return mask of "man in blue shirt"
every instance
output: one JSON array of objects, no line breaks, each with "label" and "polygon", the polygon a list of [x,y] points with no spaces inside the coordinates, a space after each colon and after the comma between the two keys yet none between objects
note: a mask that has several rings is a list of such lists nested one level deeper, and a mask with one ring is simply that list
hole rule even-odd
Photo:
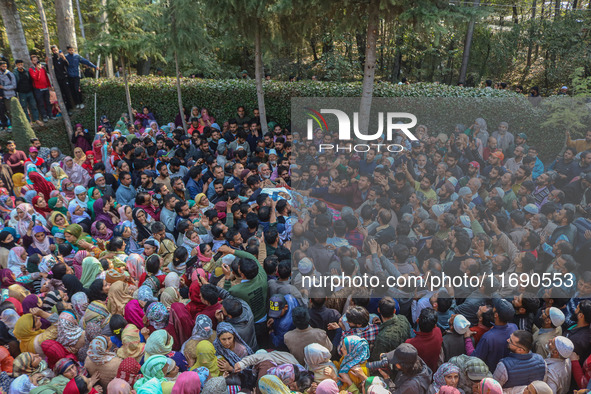
[{"label": "man in blue shirt", "polygon": [[80,91],[80,72],[79,67],[80,63],[92,68],[97,69],[95,65],[75,52],[76,52],[76,48],[69,46],[67,48],[68,53],[66,56],[68,63],[68,67],[67,71],[68,75],[69,86],[71,90],[72,96],[77,108],[84,108],[84,104],[82,104],[82,99]]}]

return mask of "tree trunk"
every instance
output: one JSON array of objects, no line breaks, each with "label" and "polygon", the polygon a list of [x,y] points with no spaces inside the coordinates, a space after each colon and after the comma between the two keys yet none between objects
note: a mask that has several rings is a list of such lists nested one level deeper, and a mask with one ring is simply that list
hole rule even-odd
[{"label": "tree trunk", "polygon": [[534,24],[536,13],[537,0],[533,0],[532,5],[531,17],[529,33],[529,39],[530,41],[528,45],[528,49],[525,68],[524,67],[523,75],[520,81],[520,84],[523,84],[529,73],[531,67],[533,50],[533,42],[535,31]]},{"label": "tree trunk", "polygon": [[375,74],[378,31],[379,25],[379,0],[370,0],[368,11],[368,22],[365,57],[364,72],[364,76],[362,86],[362,93],[359,112],[359,123],[358,128],[360,133],[369,134],[369,124],[373,94]]},{"label": "tree trunk", "polygon": [[35,0],[39,11],[44,41],[45,51],[47,59],[47,64],[49,72],[50,81],[55,91],[68,137],[70,144],[73,136],[73,131],[68,111],[64,102],[61,90],[56,78],[50,46],[50,37],[47,22],[42,0]]},{"label": "tree trunk", "polygon": [[518,24],[519,23],[519,19],[517,5],[514,4],[512,7],[512,16],[514,24]]},{"label": "tree trunk", "polygon": [[[100,15],[100,19],[101,27],[105,33],[109,33],[109,26],[107,12],[107,0],[101,0],[101,8],[102,10]],[[105,60],[105,76],[108,78],[114,78],[114,72],[113,59],[111,54],[108,54]]]},{"label": "tree trunk", "polygon": [[312,34],[309,40],[309,44],[312,51],[313,59],[314,62],[318,62],[318,58],[316,46],[316,40],[314,36]]},{"label": "tree trunk", "polygon": [[363,32],[356,32],[355,36],[357,48],[359,66],[362,72],[364,71],[365,58],[366,46],[366,34],[363,34]]},{"label": "tree trunk", "polygon": [[181,115],[183,128],[186,133],[188,129],[185,118],[185,114],[183,108],[181,89],[180,77],[178,59],[177,53],[175,50],[174,54],[175,64],[176,76],[177,96],[178,100],[179,112]]},{"label": "tree trunk", "polygon": [[73,10],[72,0],[55,0],[55,5],[58,40],[60,49],[65,52],[67,47],[70,46],[77,48],[77,43],[75,27],[75,22]]},{"label": "tree trunk", "polygon": [[[394,61],[391,80],[392,83],[399,81],[400,74],[402,66],[402,53],[401,48],[403,44],[404,35],[404,31],[399,31],[396,33],[395,48]],[[399,30],[403,30],[403,27],[399,25]]]},{"label": "tree trunk", "polygon": [[[125,60],[123,55],[121,55],[120,60],[122,69],[125,88],[127,106],[128,108],[128,113],[131,124],[132,122],[133,124],[134,120],[131,102],[131,98],[129,89],[127,71],[125,63]],[[41,0],[36,0],[39,1]]]},{"label": "tree trunk", "polygon": [[144,76],[150,75],[151,63],[152,58],[148,57],[147,59],[142,59],[138,60],[136,68],[137,70],[137,75],[140,76]]},{"label": "tree trunk", "polygon": [[255,24],[255,77],[259,112],[260,116],[261,129],[263,136],[268,132],[268,128],[266,115],[264,94],[263,85],[263,68],[262,53],[261,42],[260,21],[257,17]]},{"label": "tree trunk", "polygon": [[0,13],[1,13],[5,29],[10,46],[12,54],[14,60],[20,59],[23,60],[27,69],[32,66],[25,36],[23,28],[15,1],[13,0],[0,0]]},{"label": "tree trunk", "polygon": [[[470,54],[470,52],[474,30],[475,20],[471,17],[466,34],[465,42],[462,61],[459,77],[459,83],[465,83]],[[480,3],[480,0],[474,0],[473,7],[478,7]]]},{"label": "tree trunk", "polygon": [[554,19],[556,20],[560,15],[560,0],[556,0],[555,3],[555,14]]}]

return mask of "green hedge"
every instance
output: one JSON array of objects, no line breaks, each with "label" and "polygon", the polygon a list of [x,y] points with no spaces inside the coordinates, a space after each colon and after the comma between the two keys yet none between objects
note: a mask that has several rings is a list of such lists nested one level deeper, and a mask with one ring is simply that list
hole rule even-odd
[{"label": "green hedge", "polygon": [[[458,102],[473,108],[488,102],[481,98],[505,98],[515,100],[518,104],[511,116],[510,128],[513,133],[526,132],[530,138],[530,142],[536,144],[545,156],[554,154],[563,137],[554,130],[543,130],[539,125],[542,120],[541,109],[531,107],[525,97],[508,91],[476,88],[463,88],[445,85],[422,83],[407,85],[399,85],[388,83],[378,83],[374,91],[375,97],[401,97],[460,98]],[[193,106],[206,107],[219,123],[236,116],[236,108],[240,105],[245,105],[248,114],[252,114],[252,109],[257,107],[255,80],[211,80],[182,78],[183,103],[188,110]],[[305,81],[292,83],[288,82],[268,81],[264,84],[267,119],[286,126],[290,121],[291,97],[359,97],[361,93],[361,82],[346,83]],[[81,83],[86,105],[85,109],[74,114],[72,122],[81,123],[90,130],[94,129],[94,93],[97,93],[97,117],[106,114],[114,125],[122,112],[127,112],[123,78],[114,79],[83,79]],[[139,110],[146,104],[153,112],[160,125],[173,121],[178,112],[175,78],[159,77],[132,77],[129,81],[133,107]],[[486,118],[489,125],[489,131],[496,129],[497,122],[504,118],[501,108],[497,111],[488,107],[483,113],[497,115]],[[452,124],[473,122],[461,115],[461,119],[455,119],[434,129],[430,126],[430,131],[447,132],[453,131]],[[480,98],[472,101],[468,98]]]}]

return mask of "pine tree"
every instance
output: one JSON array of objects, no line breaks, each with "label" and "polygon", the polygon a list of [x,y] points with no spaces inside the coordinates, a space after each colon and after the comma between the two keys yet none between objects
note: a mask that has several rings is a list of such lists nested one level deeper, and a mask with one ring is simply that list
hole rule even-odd
[{"label": "pine tree", "polygon": [[10,102],[11,113],[12,133],[17,149],[27,151],[30,144],[31,138],[36,138],[35,133],[27,119],[26,115],[21,106],[17,97],[13,97]]}]

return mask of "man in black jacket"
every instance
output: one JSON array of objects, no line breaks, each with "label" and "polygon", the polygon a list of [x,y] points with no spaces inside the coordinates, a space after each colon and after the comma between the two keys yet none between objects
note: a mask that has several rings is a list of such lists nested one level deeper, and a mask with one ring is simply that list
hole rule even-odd
[{"label": "man in black jacket", "polygon": [[52,45],[51,50],[53,54],[52,57],[54,67],[57,81],[61,91],[62,97],[68,111],[71,111],[73,99],[71,93],[69,86],[67,70],[69,64],[65,56],[61,50],[60,51],[56,45]]},{"label": "man in black jacket", "polygon": [[[13,72],[16,79],[16,90],[20,104],[28,119],[31,123],[35,121],[41,126],[45,124],[39,119],[39,115],[33,91],[33,85],[31,77],[28,70],[24,66],[24,61],[19,59],[15,61],[16,67]],[[26,110],[29,109],[30,113]]]}]

